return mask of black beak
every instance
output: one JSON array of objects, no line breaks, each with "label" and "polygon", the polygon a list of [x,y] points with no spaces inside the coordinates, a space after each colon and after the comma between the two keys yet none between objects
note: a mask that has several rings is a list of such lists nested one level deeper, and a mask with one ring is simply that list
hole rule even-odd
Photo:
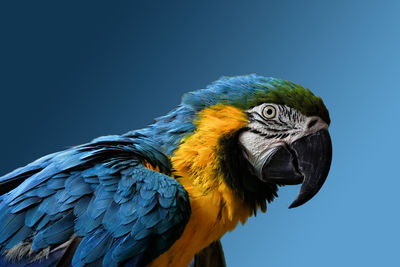
[{"label": "black beak", "polygon": [[288,146],[280,146],[274,149],[262,167],[262,174],[260,178],[264,181],[281,185],[290,185],[302,183],[300,191],[295,201],[291,204],[289,208],[297,207],[305,203],[313,197],[320,190],[326,179],[330,168],[332,156],[332,146],[330,136],[327,130],[323,129],[297,140]]}]

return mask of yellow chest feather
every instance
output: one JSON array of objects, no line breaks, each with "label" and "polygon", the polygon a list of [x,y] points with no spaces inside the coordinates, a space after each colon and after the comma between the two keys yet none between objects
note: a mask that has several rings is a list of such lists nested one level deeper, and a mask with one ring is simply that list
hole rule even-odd
[{"label": "yellow chest feather", "polygon": [[192,213],[189,221],[182,235],[171,248],[150,264],[150,266],[188,266],[195,254],[223,236],[226,232],[234,229],[240,220],[243,224],[252,213],[250,208],[241,200],[233,192],[225,183],[220,172],[218,158],[219,141],[222,136],[231,134],[244,126],[247,122],[245,114],[239,109],[229,106],[218,105],[206,109],[199,114],[199,118],[196,122],[197,130],[191,135],[185,138],[171,159],[175,175],[186,190],[190,196]]}]

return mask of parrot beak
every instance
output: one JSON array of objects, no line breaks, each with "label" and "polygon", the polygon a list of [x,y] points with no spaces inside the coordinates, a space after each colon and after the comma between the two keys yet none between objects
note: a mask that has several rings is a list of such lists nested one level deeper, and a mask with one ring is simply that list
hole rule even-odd
[{"label": "parrot beak", "polygon": [[291,204],[289,208],[297,207],[305,203],[313,197],[320,190],[326,179],[330,168],[332,156],[332,146],[330,136],[326,129],[323,129],[298,139],[288,146],[279,146],[272,149],[268,152],[265,158],[264,163],[259,174],[259,178],[265,182],[273,183],[281,185],[287,185],[302,184],[300,191],[295,201]]}]

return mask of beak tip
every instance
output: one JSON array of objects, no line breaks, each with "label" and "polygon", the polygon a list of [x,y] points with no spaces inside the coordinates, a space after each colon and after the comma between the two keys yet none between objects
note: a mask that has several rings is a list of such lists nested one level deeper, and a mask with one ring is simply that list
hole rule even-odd
[{"label": "beak tip", "polygon": [[288,208],[288,209],[292,209],[302,205],[303,203],[304,205],[304,201],[302,204],[297,198]]}]

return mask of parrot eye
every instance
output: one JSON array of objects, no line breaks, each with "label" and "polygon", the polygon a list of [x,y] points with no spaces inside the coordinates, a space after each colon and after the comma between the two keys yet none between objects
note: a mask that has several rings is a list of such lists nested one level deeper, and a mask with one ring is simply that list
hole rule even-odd
[{"label": "parrot eye", "polygon": [[262,112],[262,114],[265,118],[270,119],[274,118],[276,115],[276,111],[275,107],[271,105],[266,105],[268,106],[265,106]]}]

